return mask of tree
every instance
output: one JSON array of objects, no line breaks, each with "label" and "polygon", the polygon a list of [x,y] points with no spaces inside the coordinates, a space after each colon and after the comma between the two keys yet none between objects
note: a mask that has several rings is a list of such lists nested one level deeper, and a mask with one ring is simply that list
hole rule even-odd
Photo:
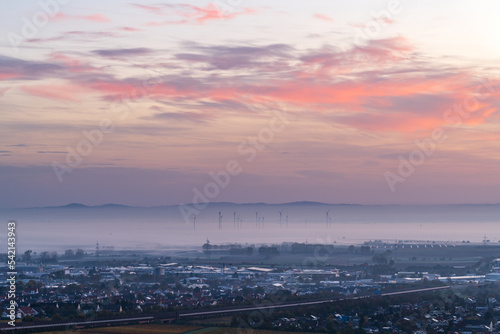
[{"label": "tree", "polygon": [[381,264],[387,264],[388,261],[387,258],[383,255],[380,254],[378,255],[373,256],[372,260],[376,263]]},{"label": "tree", "polygon": [[46,262],[50,259],[50,255],[48,251],[44,251],[40,253],[40,259],[42,262]]},{"label": "tree", "polygon": [[75,255],[74,251],[71,249],[67,249],[69,250],[65,250],[64,257],[69,258],[73,258]]},{"label": "tree", "polygon": [[78,258],[83,258],[85,253],[84,253],[83,249],[77,249],[75,253],[75,257]]},{"label": "tree", "polygon": [[257,294],[263,295],[265,293],[265,289],[263,287],[259,286],[254,289],[254,293]]},{"label": "tree", "polygon": [[28,250],[24,252],[24,261],[26,262],[30,262],[31,260],[31,256],[32,250]]},{"label": "tree", "polygon": [[491,321],[492,320],[494,316],[493,309],[489,308],[485,313],[484,315],[484,319],[487,321]]},{"label": "tree", "polygon": [[371,250],[370,246],[361,246],[360,249],[361,254],[370,254],[370,250]]},{"label": "tree", "polygon": [[25,284],[25,288],[32,290],[34,290],[40,287],[41,285],[41,283],[39,283],[34,280],[30,280]]}]

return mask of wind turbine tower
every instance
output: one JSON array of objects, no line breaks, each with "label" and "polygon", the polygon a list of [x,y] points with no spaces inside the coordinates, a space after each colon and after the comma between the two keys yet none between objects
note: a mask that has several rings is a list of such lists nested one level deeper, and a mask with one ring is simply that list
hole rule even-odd
[{"label": "wind turbine tower", "polygon": [[222,216],[223,218],[221,211],[219,211],[219,229],[222,229]]}]

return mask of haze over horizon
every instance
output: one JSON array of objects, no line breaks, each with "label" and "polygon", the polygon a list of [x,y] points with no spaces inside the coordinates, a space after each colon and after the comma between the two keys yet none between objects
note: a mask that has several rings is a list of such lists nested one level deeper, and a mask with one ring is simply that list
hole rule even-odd
[{"label": "haze over horizon", "polygon": [[499,2],[491,0],[474,3],[464,0],[442,3],[427,1],[308,1],[211,1],[198,0],[161,3],[153,1],[129,2],[121,1],[40,1],[2,3],[0,54],[0,208],[57,206],[75,203],[94,205],[113,203],[134,206],[154,206],[210,202],[281,203],[300,201],[363,204],[431,204],[500,203],[500,112],[500,27],[498,22]]}]

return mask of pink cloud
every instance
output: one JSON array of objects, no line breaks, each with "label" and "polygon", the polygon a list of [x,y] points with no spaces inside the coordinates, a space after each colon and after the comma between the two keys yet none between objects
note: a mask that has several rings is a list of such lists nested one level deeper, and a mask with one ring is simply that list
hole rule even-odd
[{"label": "pink cloud", "polygon": [[334,21],[334,19],[326,15],[318,13],[316,13],[312,15],[314,16],[314,17],[325,21],[332,22]]},{"label": "pink cloud", "polygon": [[[75,91],[81,92],[83,87],[101,96],[104,100],[135,99],[148,99],[161,103],[178,103],[185,106],[185,100],[213,107],[198,109],[201,113],[220,108],[221,102],[234,101],[247,106],[272,102],[290,104],[299,109],[308,110],[307,116],[318,119],[326,117],[337,123],[368,131],[395,131],[406,132],[418,130],[429,130],[446,123],[442,115],[456,103],[460,103],[474,94],[474,74],[459,68],[442,68],[436,63],[419,63],[418,68],[408,55],[413,53],[414,47],[401,37],[368,41],[365,46],[342,50],[327,46],[319,49],[301,51],[287,45],[247,46],[207,46],[192,44],[186,47],[187,52],[176,54],[176,67],[194,72],[191,78],[171,76],[161,77],[158,84],[144,88],[142,78],[115,79],[112,75],[104,73],[87,75],[80,80],[77,76],[71,76],[79,87],[55,86],[28,86],[23,89],[34,95],[63,100],[76,100]],[[495,116],[500,98],[500,92],[481,102],[463,120],[462,124],[475,125],[482,124]],[[52,53],[49,59],[64,64],[68,72],[76,73],[86,66],[80,59],[61,53]],[[143,54],[150,54],[151,49],[123,49],[93,50],[105,56],[121,55],[127,59]],[[353,68],[348,77],[332,75],[332,71],[344,66],[346,62]],[[211,70],[224,71],[228,75],[194,75],[198,71],[209,74]],[[249,80],[239,81],[239,70],[253,73],[245,77]]]},{"label": "pink cloud", "polygon": [[142,29],[130,27],[126,26],[128,27],[122,27],[118,29],[122,31],[133,32],[142,31]]},{"label": "pink cloud", "polygon": [[53,21],[72,20],[83,20],[95,22],[100,22],[102,23],[107,22],[111,22],[111,20],[107,17],[102,14],[98,14],[84,15],[68,15],[63,13],[59,13],[54,16]]},{"label": "pink cloud", "polygon": [[210,20],[220,19],[225,20],[232,19],[238,17],[238,16],[254,14],[257,12],[250,8],[246,8],[239,12],[226,13],[214,4],[210,4],[204,8],[190,5],[186,5],[194,11],[194,13],[186,15],[189,19],[193,19],[199,23],[203,23]]},{"label": "pink cloud", "polygon": [[[289,104],[309,110],[309,115],[322,117],[330,114],[337,122],[368,131],[402,131],[428,130],[447,123],[442,114],[456,102],[464,101],[474,93],[473,75],[465,72],[444,72],[439,75],[433,73],[432,67],[415,72],[411,71],[411,67],[392,74],[386,69],[378,69],[359,75],[353,74],[350,79],[339,80],[334,77],[316,75],[305,77],[301,71],[287,71],[282,62],[254,68],[254,71],[277,73],[277,69],[287,74],[281,77],[257,80],[250,84],[236,83],[229,78],[212,78],[209,85],[201,79],[183,83],[174,78],[169,82],[164,82],[140,94],[135,94],[141,86],[129,80],[104,82],[100,81],[92,83],[92,89],[110,96],[130,95],[134,98],[143,98],[156,99],[160,97],[174,100],[191,99],[207,99],[213,101],[238,101],[244,104],[251,104],[267,103],[271,101]],[[407,52],[413,49],[402,39],[397,39],[371,41],[364,50],[354,49],[348,52],[363,56],[362,61],[382,61],[402,62],[401,66],[413,66],[392,53]],[[500,102],[498,94],[488,101],[480,104],[463,120],[464,124],[475,125],[483,123],[496,112],[494,104]],[[272,55],[282,57],[295,51],[282,47],[277,49],[281,51],[277,54],[275,48],[236,48],[222,48],[227,53],[235,55],[252,51],[257,65],[260,57],[268,57]],[[304,58],[304,63],[317,63],[334,68],[337,62],[328,63],[328,50],[323,50],[317,55]],[[179,58],[185,60],[188,67],[196,53]],[[199,61],[206,62],[210,57],[206,54],[198,57]],[[240,59],[245,69],[249,67],[245,59]],[[204,48],[205,52],[214,52],[218,50]],[[239,67],[231,66],[227,70],[237,69]]]},{"label": "pink cloud", "polygon": [[[256,10],[249,8],[245,8],[240,11],[229,12],[225,11],[214,4],[211,3],[204,7],[200,7],[189,4],[172,5],[168,4],[160,6],[146,6],[138,4],[133,5],[145,10],[153,12],[160,15],[174,15],[182,18],[181,19],[164,21],[159,22],[155,21],[150,22],[146,25],[152,26],[156,26],[174,24],[185,24],[194,23],[203,24],[209,21],[216,20],[230,20],[240,16],[255,14]],[[166,11],[163,9],[169,9]]]},{"label": "pink cloud", "polygon": [[94,68],[93,67],[83,63],[82,61],[77,58],[58,52],[56,52],[49,55],[49,60],[61,63],[65,65],[66,69],[70,72],[75,73],[79,73],[88,72],[94,70]]},{"label": "pink cloud", "polygon": [[21,90],[31,95],[32,95],[49,99],[57,100],[70,101],[74,102],[79,101],[77,95],[80,95],[82,92],[82,87],[80,87],[68,84],[69,85],[55,84],[35,85],[19,87]]},{"label": "pink cloud", "polygon": [[101,14],[94,14],[90,15],[84,16],[79,17],[84,20],[92,21],[97,22],[110,22],[111,20],[105,16]]},{"label": "pink cloud", "polygon": [[[445,112],[456,103],[461,103],[474,95],[473,79],[470,75],[460,74],[437,77],[417,75],[381,80],[375,77],[359,78],[355,80],[333,83],[321,80],[313,84],[308,78],[292,77],[276,80],[256,82],[250,85],[236,84],[229,79],[221,79],[206,85],[199,81],[180,83],[175,80],[161,83],[146,90],[141,89],[140,83],[128,80],[122,81],[95,81],[88,87],[113,99],[148,99],[160,101],[183,101],[187,99],[194,101],[237,101],[245,106],[271,102],[290,104],[308,111],[307,116],[320,119],[328,115],[335,122],[366,131],[379,132],[401,132],[428,131],[440,126],[446,126],[449,122],[444,117]],[[479,125],[491,118],[497,110],[494,105],[500,101],[500,94],[498,93],[479,103],[462,119],[462,123],[468,125]]]},{"label": "pink cloud", "polygon": [[19,77],[19,75],[15,73],[0,73],[0,81],[7,80]]}]

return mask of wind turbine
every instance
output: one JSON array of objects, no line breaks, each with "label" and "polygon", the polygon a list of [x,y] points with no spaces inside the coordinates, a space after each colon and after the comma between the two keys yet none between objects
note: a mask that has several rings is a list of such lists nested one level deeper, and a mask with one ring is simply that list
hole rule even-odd
[{"label": "wind turbine", "polygon": [[196,217],[198,216],[194,215],[193,214],[193,218],[194,230],[196,230]]},{"label": "wind turbine", "polygon": [[236,216],[237,212],[233,212],[233,219],[234,217],[233,223],[233,227],[236,228]]},{"label": "wind turbine", "polygon": [[279,211],[280,217],[280,229],[282,225],[282,216],[283,210],[281,210]]},{"label": "wind turbine", "polygon": [[329,226],[329,210],[324,211],[326,212],[326,224],[328,228]]},{"label": "wind turbine", "polygon": [[219,229],[222,229],[222,216],[223,218],[221,211],[219,211]]},{"label": "wind turbine", "polygon": [[256,227],[258,227],[258,215],[259,211],[256,211],[255,215],[256,213]]}]

